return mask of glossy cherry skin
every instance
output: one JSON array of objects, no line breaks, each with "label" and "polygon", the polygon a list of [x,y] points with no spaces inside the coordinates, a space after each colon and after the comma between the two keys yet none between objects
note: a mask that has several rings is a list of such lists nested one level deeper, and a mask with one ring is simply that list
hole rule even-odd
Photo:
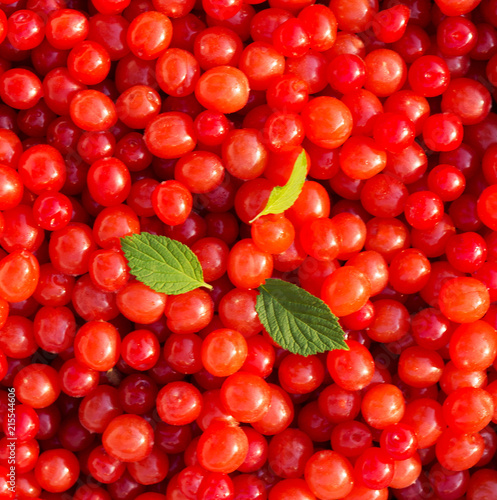
[{"label": "glossy cherry skin", "polygon": [[39,270],[39,264],[35,256],[31,253],[25,250],[17,250],[0,260],[0,297],[10,302],[21,302],[32,296],[38,283],[40,271]]},{"label": "glossy cherry skin", "polygon": [[152,428],[146,420],[136,415],[125,414],[114,418],[109,424],[103,433],[102,440],[103,446],[110,455],[124,462],[135,462],[145,459],[152,451],[154,441]]},{"label": "glossy cherry skin", "polygon": [[463,128],[462,123],[459,117],[451,112],[432,114],[425,122],[423,128],[423,138],[427,146],[434,151],[452,151],[458,148],[461,144],[463,136]]},{"label": "glossy cherry skin", "polygon": [[128,466],[128,470],[135,481],[142,485],[150,485],[157,484],[164,480],[169,470],[169,464],[168,455],[156,447],[155,446],[149,456],[142,460],[137,462],[134,462]]},{"label": "glossy cherry skin", "polygon": [[145,127],[150,119],[158,115],[160,111],[160,106],[161,102],[159,94],[152,88],[146,85],[136,85],[127,89],[121,93],[116,102],[116,112],[119,119],[126,125],[134,129],[141,129]]},{"label": "glossy cherry skin", "polygon": [[128,29],[127,38],[128,45],[133,53],[142,60],[152,60],[157,58],[169,46],[172,36],[172,25],[170,20],[166,15],[161,12],[149,11],[151,12],[145,12],[136,17],[131,23]]},{"label": "glossy cherry skin", "polygon": [[135,330],[127,335],[123,340],[121,347],[121,355],[128,365],[138,370],[143,371],[152,368],[157,362],[159,358],[159,343],[156,337],[153,333],[146,330]]},{"label": "glossy cherry skin", "polygon": [[84,224],[72,223],[59,230],[54,232],[49,245],[49,252],[51,256],[51,260],[54,265],[60,272],[73,275],[84,274],[88,269],[88,260],[91,253],[96,249],[96,245],[93,239],[90,228]]},{"label": "glossy cherry skin", "polygon": [[357,476],[361,478],[362,483],[367,487],[377,490],[380,490],[388,486],[393,478],[394,470],[394,461],[384,450],[372,447],[361,454],[358,458],[355,464],[354,470]]},{"label": "glossy cherry skin", "polygon": [[78,479],[80,468],[78,460],[72,452],[62,449],[56,449],[43,452],[39,458],[35,468],[35,475],[38,482],[43,489],[52,493],[59,493],[68,490]]},{"label": "glossy cherry skin", "polygon": [[254,374],[240,372],[230,376],[223,384],[221,388],[221,399],[224,405],[237,420],[241,422],[248,422],[260,420],[268,411],[271,394],[268,384],[260,377]]},{"label": "glossy cherry skin", "polygon": [[88,41],[84,41],[75,45],[69,54],[67,63],[69,72],[73,78],[86,85],[95,85],[103,81],[107,76],[110,70],[110,58],[106,49],[96,42]]},{"label": "glossy cherry skin", "polygon": [[114,104],[110,98],[101,92],[94,90],[82,90],[75,95],[70,104],[70,114],[71,118],[77,126],[84,130],[93,131],[103,131],[115,125],[117,121],[117,116]]},{"label": "glossy cherry skin", "polygon": [[95,286],[92,282],[90,277],[87,273],[77,281],[73,290],[72,303],[78,315],[87,321],[100,320],[107,321],[116,318],[119,312],[116,303],[116,296],[112,293],[106,292]]},{"label": "glossy cherry skin", "polygon": [[378,49],[369,53],[364,60],[366,67],[366,77],[365,88],[379,97],[383,97],[391,95],[402,88],[407,76],[406,67],[405,63],[399,54],[389,49]]},{"label": "glossy cherry skin", "polygon": [[181,224],[186,221],[192,209],[193,201],[190,191],[181,182],[170,180],[162,183],[156,187],[152,195],[152,202],[156,215],[165,223],[169,225],[174,226]]},{"label": "glossy cherry skin", "polygon": [[125,317],[132,321],[144,324],[151,324],[158,320],[164,312],[166,303],[166,295],[154,291],[145,285],[139,282],[130,282],[118,292],[116,303],[118,308]]},{"label": "glossy cherry skin", "polygon": [[70,359],[63,364],[59,371],[59,376],[61,380],[61,388],[63,392],[73,397],[82,397],[88,395],[91,391],[97,387],[99,379],[98,372],[77,361],[76,359]]},{"label": "glossy cherry skin", "polygon": [[95,8],[100,12],[104,14],[118,14],[122,12],[130,3],[126,0],[102,1],[96,1],[94,3]]},{"label": "glossy cherry skin", "polygon": [[256,422],[251,423],[253,428],[264,435],[275,435],[287,428],[290,424],[294,415],[294,406],[287,392],[282,389],[277,385],[269,384],[271,391],[271,401],[269,410],[263,418]]},{"label": "glossy cherry skin", "polygon": [[[362,308],[366,303],[371,293],[371,286],[369,281],[365,275],[354,267],[350,266],[337,269],[324,281],[321,293],[321,297],[335,314],[339,316],[345,316],[355,312]],[[346,287],[343,286],[347,283]]]},{"label": "glossy cherry skin", "polygon": [[31,148],[23,153],[19,161],[19,173],[25,186],[36,194],[40,194],[41,191],[48,190],[59,191],[64,185],[66,178],[64,161],[61,154],[57,150],[51,146],[45,145],[39,145]]},{"label": "glossy cherry skin", "polygon": [[481,431],[491,419],[493,414],[492,409],[494,408],[491,395],[482,388],[466,387],[458,389],[450,394],[443,405],[444,415],[449,425],[449,428],[458,432],[471,433]]},{"label": "glossy cherry skin", "polygon": [[449,470],[457,471],[468,469],[478,462],[483,453],[484,443],[482,436],[478,433],[472,434],[463,434],[457,433],[450,429],[446,429],[443,433],[437,443],[436,448],[437,457],[441,465]]},{"label": "glossy cherry skin", "polygon": [[46,26],[46,36],[48,41],[55,48],[64,50],[72,48],[78,42],[84,40],[88,33],[89,25],[87,18],[81,13],[76,10],[70,9],[61,9],[51,13]]},{"label": "glossy cherry skin", "polygon": [[442,111],[447,112],[451,112],[459,116],[463,125],[473,125],[484,120],[490,111],[490,97],[488,91],[481,83],[465,78],[460,78],[452,81],[445,92],[442,99]]},{"label": "glossy cherry skin", "polygon": [[101,444],[92,450],[88,458],[88,468],[93,478],[105,484],[116,481],[123,473],[126,469],[125,464],[109,456]]},{"label": "glossy cherry skin", "polygon": [[327,358],[327,367],[334,381],[343,388],[350,391],[358,390],[367,386],[370,382],[373,376],[374,366],[373,358],[369,354],[365,347],[354,341],[349,340],[347,343],[349,350],[338,357],[334,351],[329,352]]},{"label": "glossy cherry skin", "polygon": [[214,422],[205,430],[200,439],[197,446],[197,456],[200,463],[204,468],[213,472],[223,472],[228,473],[238,468],[244,461],[248,451],[248,440],[243,430],[239,427],[220,422]]},{"label": "glossy cherry skin", "polygon": [[497,226],[495,221],[495,217],[493,213],[493,207],[496,199],[494,186],[490,186],[485,189],[481,194],[478,200],[477,207],[478,214],[480,218],[484,224],[494,230]]},{"label": "glossy cherry skin", "polygon": [[200,75],[200,70],[199,63],[192,54],[185,50],[177,48],[170,48],[163,53],[159,59],[156,68],[157,81],[161,89],[171,96],[176,97],[185,97],[191,95],[194,91]]},{"label": "glossy cherry skin", "polygon": [[92,432],[102,433],[113,418],[123,413],[120,403],[118,390],[108,385],[100,385],[83,398],[78,410],[79,420],[85,428]]},{"label": "glossy cherry skin", "polygon": [[[305,478],[309,487],[314,494],[321,498],[329,498],[330,500],[342,498],[351,492],[353,485],[353,470],[349,461],[340,454],[333,451],[325,450],[327,451],[320,451],[311,456],[305,467]],[[322,474],[325,469],[326,473]]]},{"label": "glossy cherry skin", "polygon": [[32,72],[28,70],[19,68],[6,71],[0,76],[0,96],[7,105],[16,109],[28,109],[34,106],[42,96],[42,87],[41,82],[37,76]]},{"label": "glossy cherry skin", "polygon": [[462,323],[471,323],[481,318],[487,312],[489,305],[489,297],[488,290],[484,284],[474,278],[455,278],[446,282],[441,288],[439,298],[439,305],[443,313],[448,319]]},{"label": "glossy cherry skin", "polygon": [[2,334],[0,343],[3,353],[11,358],[18,359],[22,359],[32,355],[36,350],[36,340],[34,334],[33,322],[28,319],[21,316],[16,316],[12,314],[8,317],[9,308],[8,304],[4,309],[5,317],[3,321],[3,325],[1,330]]},{"label": "glossy cherry skin", "polygon": [[15,377],[14,382],[18,399],[23,403],[34,408],[45,408],[55,402],[60,393],[60,384],[58,380],[57,372],[50,366],[35,363],[28,366],[19,371]]},{"label": "glossy cherry skin", "polygon": [[344,173],[353,179],[367,179],[375,175],[383,170],[387,163],[387,155],[383,148],[379,148],[371,138],[357,137],[351,137],[343,144],[340,154],[340,167]]},{"label": "glossy cherry skin", "polygon": [[69,303],[71,299],[71,293],[74,286],[74,277],[69,276],[55,270],[51,264],[43,264],[40,268],[40,276],[38,284],[33,296],[41,305],[50,306],[63,306]]},{"label": "glossy cherry skin", "polygon": [[112,368],[117,362],[119,358],[121,341],[118,332],[110,323],[93,321],[87,323],[79,329],[74,342],[74,346],[76,359],[89,367],[98,371],[106,371]]},{"label": "glossy cherry skin", "polygon": [[[236,68],[229,66],[219,66],[208,70],[201,76],[196,85],[195,90],[195,94],[200,103],[209,110],[217,111],[223,113],[232,113],[238,111],[244,107],[248,100],[249,92],[249,81],[245,73]],[[230,93],[226,93],[226,88],[230,89]]]},{"label": "glossy cherry skin", "polygon": [[302,112],[302,116],[307,138],[316,145],[330,149],[337,147],[344,143],[351,133],[352,127],[352,116],[348,108],[335,98],[327,97],[318,97],[306,105]]},{"label": "glossy cherry skin", "polygon": [[402,394],[398,388],[390,384],[380,384],[369,389],[365,395],[362,402],[361,409],[363,415],[367,423],[373,427],[381,430],[391,424],[398,423],[404,415],[405,409],[405,403]]},{"label": "glossy cherry skin", "polygon": [[36,221],[34,217],[32,208],[23,204],[21,204],[14,208],[3,212],[3,231],[0,237],[0,243],[4,249],[9,252],[25,249],[31,252],[36,252],[40,247],[44,234],[41,229],[36,227]]},{"label": "glossy cherry skin", "polygon": [[252,239],[248,238],[238,242],[231,250],[228,259],[228,274],[232,283],[239,288],[255,288],[264,282],[266,278],[270,278],[273,267],[273,260],[271,254],[258,249]]},{"label": "glossy cherry skin", "polygon": [[435,56],[423,56],[415,61],[409,70],[409,81],[413,90],[426,97],[431,97],[442,94],[448,87],[450,77],[447,65],[442,58]]},{"label": "glossy cherry skin", "polygon": [[36,313],[34,324],[34,334],[38,345],[48,352],[61,352],[70,347],[72,343],[76,328],[76,322],[73,314],[69,309],[64,307],[59,308],[43,307]]},{"label": "glossy cherry skin", "polygon": [[124,163],[115,158],[103,158],[93,163],[88,172],[87,180],[89,192],[95,201],[101,205],[106,206],[112,206],[120,204],[126,200],[131,188],[131,183],[129,171]]},{"label": "glossy cherry skin", "polygon": [[23,151],[23,147],[21,142],[15,133],[10,130],[2,129],[0,132],[1,143],[0,152],[0,160],[3,165],[14,168],[17,166],[17,163]]},{"label": "glossy cherry skin", "polygon": [[150,411],[154,406],[158,390],[154,381],[148,376],[138,373],[134,373],[126,377],[121,383],[118,390],[119,402],[125,412],[136,414],[143,415]]},{"label": "glossy cherry skin", "polygon": [[261,175],[269,163],[269,155],[262,136],[256,129],[244,129],[242,130],[234,130],[227,132],[226,137],[222,145],[222,158],[225,164],[226,170],[232,175],[238,179],[247,180],[255,179]]},{"label": "glossy cherry skin", "polygon": [[[494,328],[484,321],[480,320],[458,326],[452,335],[449,347],[452,361],[457,368],[467,370],[485,370],[494,354],[496,337]],[[477,347],[469,353],[467,349],[468,345],[472,345],[477,340]]]},{"label": "glossy cherry skin", "polygon": [[219,376],[228,376],[239,370],[243,364],[247,356],[247,343],[241,334],[235,330],[225,329],[217,329],[210,333],[203,341],[201,355],[204,366],[212,375]]},{"label": "glossy cherry skin", "polygon": [[0,165],[0,172],[1,185],[0,190],[0,204],[1,210],[7,210],[16,207],[21,202],[24,188],[19,175],[14,169],[10,168],[6,165]]},{"label": "glossy cherry skin", "polygon": [[61,193],[42,192],[33,205],[33,211],[35,219],[39,226],[46,230],[55,230],[60,229],[69,223],[72,213],[72,204],[69,198]]},{"label": "glossy cherry skin", "polygon": [[90,258],[89,267],[90,278],[95,285],[106,291],[116,291],[122,288],[127,282],[129,278],[129,274],[126,261],[124,255],[118,251],[113,249],[103,250],[103,249],[93,253]]},{"label": "glossy cherry skin", "polygon": [[185,425],[194,421],[200,414],[202,407],[202,398],[199,391],[192,385],[186,382],[180,381],[169,383],[159,391],[156,402],[159,415],[164,422],[173,425]]},{"label": "glossy cherry skin", "polygon": [[178,158],[194,149],[196,142],[196,137],[192,120],[187,114],[180,112],[167,112],[158,115],[147,124],[144,137],[147,146],[151,153],[162,158]]},{"label": "glossy cherry skin", "polygon": [[449,2],[443,1],[445,0],[440,0],[437,4],[442,12],[444,14],[448,16],[456,16],[468,13],[477,5],[473,0],[468,0],[455,5]]}]

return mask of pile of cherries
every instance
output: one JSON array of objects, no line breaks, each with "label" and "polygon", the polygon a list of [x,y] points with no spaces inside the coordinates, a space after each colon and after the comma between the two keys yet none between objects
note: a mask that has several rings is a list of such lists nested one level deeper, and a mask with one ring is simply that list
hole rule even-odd
[{"label": "pile of cherries", "polygon": [[[91,500],[493,500],[497,499],[497,116],[491,111],[497,78],[497,0],[337,0],[150,0],[0,0],[0,430],[0,499]],[[255,310],[257,287],[270,277],[291,281],[324,300],[343,325],[349,348],[305,357],[281,349],[266,333]],[[142,232],[167,236],[188,245],[201,262],[206,282],[213,286],[170,297],[150,289],[130,275],[119,238]],[[309,175],[295,204],[283,214],[265,215],[252,222],[265,206],[272,188],[286,184],[301,150],[306,152]]]}]

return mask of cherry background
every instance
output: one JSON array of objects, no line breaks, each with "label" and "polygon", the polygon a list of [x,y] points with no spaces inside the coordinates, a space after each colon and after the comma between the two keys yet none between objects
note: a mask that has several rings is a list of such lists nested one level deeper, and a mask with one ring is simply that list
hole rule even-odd
[{"label": "cherry background", "polygon": [[[494,104],[497,82],[497,0],[138,0],[0,0],[0,498],[27,500],[488,500],[497,498],[497,116]],[[257,287],[271,277],[293,282],[323,300],[339,319],[349,348],[305,357],[282,350],[265,331],[256,313]],[[119,238],[143,232],[166,236],[191,247],[212,290],[202,288],[172,297],[149,288],[132,277]],[[296,159],[305,150],[308,174],[299,197],[287,211],[254,219],[265,206],[273,188],[287,183]],[[16,492],[9,490],[9,438],[16,438]],[[15,388],[15,432],[9,424],[8,388]]]}]

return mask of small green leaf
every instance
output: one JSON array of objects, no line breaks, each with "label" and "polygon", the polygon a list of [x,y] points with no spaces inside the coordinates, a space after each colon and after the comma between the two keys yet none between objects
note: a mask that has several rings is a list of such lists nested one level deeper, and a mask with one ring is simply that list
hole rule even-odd
[{"label": "small green leaf", "polygon": [[290,178],[284,186],[277,186],[272,189],[269,198],[265,207],[255,218],[250,221],[250,224],[260,217],[264,215],[273,214],[278,214],[282,213],[294,204],[301,192],[307,175],[307,163],[305,150],[296,159]]},{"label": "small green leaf", "polygon": [[256,303],[256,310],[263,325],[272,338],[283,348],[293,353],[305,356],[336,349],[349,349],[343,338],[344,333],[338,322],[337,318],[323,301],[299,287],[290,283],[277,279],[267,279],[264,285],[258,287],[259,294]]},{"label": "small green leaf", "polygon": [[157,292],[173,295],[182,294],[200,287],[206,287],[212,290],[212,287],[204,282],[202,269],[197,257],[187,246],[175,240],[162,236],[153,235],[149,233],[141,233],[121,238],[121,246],[128,261],[131,272],[137,279]]}]

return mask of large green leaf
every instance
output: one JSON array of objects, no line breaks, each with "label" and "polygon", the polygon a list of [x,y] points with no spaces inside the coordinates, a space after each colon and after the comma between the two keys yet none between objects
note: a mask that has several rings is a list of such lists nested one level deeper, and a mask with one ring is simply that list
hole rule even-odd
[{"label": "large green leaf", "polygon": [[267,279],[265,284],[258,287],[259,294],[256,303],[256,310],[263,325],[272,338],[283,348],[293,353],[306,356],[335,349],[348,349],[343,337],[344,333],[338,322],[337,318],[323,301],[299,287],[290,283],[277,279]]},{"label": "large green leaf", "polygon": [[121,246],[128,261],[132,274],[140,281],[156,291],[170,295],[182,294],[200,287],[213,288],[204,282],[202,269],[197,257],[187,246],[175,240],[162,236],[153,235],[148,233],[142,233],[121,238]]}]

